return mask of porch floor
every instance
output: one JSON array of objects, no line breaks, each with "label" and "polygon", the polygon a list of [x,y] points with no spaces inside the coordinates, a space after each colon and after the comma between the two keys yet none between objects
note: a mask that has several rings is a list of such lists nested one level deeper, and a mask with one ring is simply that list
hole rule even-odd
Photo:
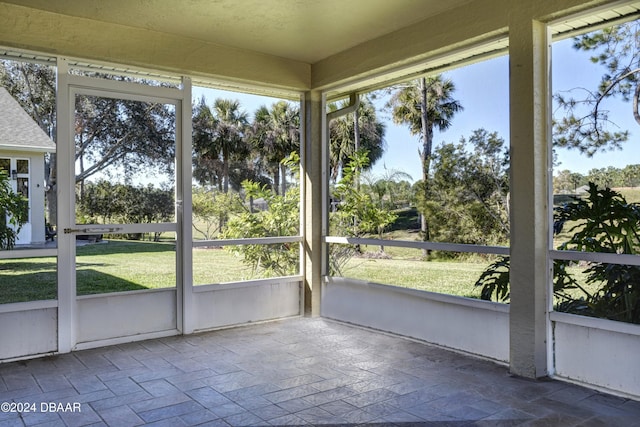
[{"label": "porch floor", "polygon": [[533,381],[509,376],[506,367],[401,338],[317,318],[295,318],[268,323],[194,335],[158,339],[0,365],[0,402],[27,404],[36,411],[19,413],[9,412],[2,406],[0,427],[31,425],[62,426],[107,425],[113,426],[154,425],[172,426],[337,425],[534,426],[640,426],[640,402],[616,397],[558,381]]}]

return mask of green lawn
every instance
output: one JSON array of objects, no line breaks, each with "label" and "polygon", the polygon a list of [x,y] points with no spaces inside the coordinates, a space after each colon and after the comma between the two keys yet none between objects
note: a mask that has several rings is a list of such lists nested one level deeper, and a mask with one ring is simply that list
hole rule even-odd
[{"label": "green lawn", "polygon": [[255,279],[269,277],[269,275],[259,272],[254,272],[251,267],[243,263],[243,257],[223,248],[210,248],[208,249],[196,248],[192,251],[193,257],[193,277],[194,285],[205,285]]},{"label": "green lawn", "polygon": [[[615,187],[611,189],[622,195],[628,203],[640,203],[640,187]],[[570,239],[570,237],[576,232],[571,232],[572,227],[580,223],[574,221],[570,221],[564,225],[562,233],[554,236],[553,241],[553,247],[557,248],[563,243]]]},{"label": "green lawn", "polygon": [[[82,295],[144,289],[174,287],[176,282],[175,271],[176,262],[175,245],[171,243],[162,243],[116,240],[77,247],[77,294]],[[349,277],[464,296],[478,296],[478,291],[472,285],[486,264],[449,262],[420,262],[420,251],[401,248],[388,248],[388,253],[393,253],[394,259],[376,259],[354,258],[348,264],[344,274]],[[16,302],[56,298],[56,258],[28,258],[0,261],[0,303]],[[241,257],[221,248],[197,249],[193,249],[193,272],[195,285],[214,284],[266,277],[254,274],[251,268],[244,264]],[[377,247],[367,248],[377,251]]]},{"label": "green lawn", "polygon": [[[77,295],[83,295],[146,289],[174,287],[176,283],[176,261],[175,244],[151,242],[116,240],[105,241],[77,247]],[[49,299],[56,299],[57,287],[56,259],[52,257],[0,260],[0,303],[18,302]],[[199,249],[193,249],[193,273],[195,285],[214,284],[267,277],[255,272],[242,262],[242,257],[221,248]]]},{"label": "green lawn", "polygon": [[342,272],[344,277],[364,280],[384,284],[392,284],[398,286],[447,294],[479,298],[481,289],[475,287],[474,283],[489,263],[458,262],[454,261],[445,262],[431,261],[427,262],[417,259],[380,259],[352,258]]},{"label": "green lawn", "polygon": [[[77,291],[79,295],[153,288],[161,288],[175,286],[175,245],[170,243],[134,242],[114,240],[77,247]],[[57,294],[56,284],[57,280],[56,258],[31,258],[6,260],[0,261],[0,303],[17,302],[44,299],[55,299]]]},{"label": "green lawn", "polygon": [[[174,287],[176,282],[176,257],[174,244],[134,241],[113,240],[77,247],[77,294],[82,295],[145,289]],[[362,246],[367,256],[351,258],[342,271],[345,277],[441,293],[478,298],[481,290],[473,285],[490,261],[479,256],[468,261],[424,261],[420,250],[405,248],[385,247],[386,257],[378,257],[379,246]],[[16,302],[57,298],[56,258],[29,258],[0,261],[0,303]],[[214,284],[260,278],[249,267],[242,262],[242,258],[223,248],[197,248],[192,251],[194,285]]]},{"label": "green lawn", "polygon": [[630,203],[640,203],[640,187],[616,187],[612,189],[618,192],[625,197],[626,201]]},{"label": "green lawn", "polygon": [[[145,289],[174,287],[176,283],[176,261],[175,244],[170,242],[157,242],[110,240],[104,242],[77,247],[77,295],[83,295]],[[478,298],[481,290],[473,285],[491,261],[489,257],[471,254],[462,260],[450,261],[433,260],[424,262],[421,250],[387,246],[382,257],[379,246],[361,246],[366,255],[352,258],[341,270],[345,277],[447,294]],[[29,258],[28,259],[0,260],[0,303],[55,299],[57,294],[56,258]],[[255,272],[243,262],[243,258],[222,247],[193,249],[193,276],[195,285],[215,284],[268,277]],[[413,241],[417,239],[418,216],[413,209],[401,211],[399,221],[402,226],[384,235],[385,239]],[[623,192],[629,201],[640,201],[640,189],[634,188]],[[562,235],[556,237],[556,245],[568,238],[567,227]],[[575,267],[578,274],[585,267]],[[595,291],[596,286],[592,286],[590,291]]]}]

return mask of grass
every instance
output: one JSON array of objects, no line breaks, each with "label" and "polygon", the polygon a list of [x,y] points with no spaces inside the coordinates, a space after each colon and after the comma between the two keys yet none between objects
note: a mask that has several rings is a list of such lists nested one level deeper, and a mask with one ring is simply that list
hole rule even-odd
[{"label": "grass", "polygon": [[476,298],[480,297],[480,289],[473,286],[475,282],[488,264],[469,262],[459,262],[453,261],[447,262],[431,261],[427,262],[415,259],[379,259],[353,258],[346,265],[342,272],[344,277],[346,277],[384,284],[392,284],[397,286],[454,295]]},{"label": "grass", "polygon": [[[77,295],[85,295],[136,290],[174,287],[176,283],[176,256],[174,243],[113,240],[77,247],[76,271]],[[57,299],[57,270],[56,257],[19,259],[0,260],[0,303],[22,302],[27,301]],[[259,275],[242,262],[242,258],[222,248],[198,249],[193,249],[193,276],[195,285],[213,284],[268,277],[264,274]]]},{"label": "grass", "polygon": [[[105,243],[91,244],[77,248],[77,295],[84,295],[135,290],[174,287],[176,282],[175,271],[176,259],[175,248],[172,243],[161,243],[113,240]],[[466,297],[479,298],[481,290],[473,285],[490,261],[481,257],[468,261],[422,261],[421,250],[389,247],[385,250],[387,258],[373,257],[379,250],[379,246],[364,246],[365,256],[351,258],[342,271],[344,277],[397,286]],[[29,258],[0,261],[0,303],[55,299],[57,293],[56,258]],[[198,249],[193,249],[193,273],[195,285],[215,284],[257,278],[249,267],[242,262],[242,257],[221,248]],[[573,267],[574,272],[578,273],[585,267]],[[592,285],[590,291],[596,290]]]},{"label": "grass", "polygon": [[[84,295],[145,289],[174,287],[176,282],[175,271],[176,260],[175,247],[172,243],[162,243],[113,240],[77,247],[77,295]],[[449,262],[420,262],[420,252],[412,249],[390,247],[388,251],[395,254],[396,259],[377,259],[353,258],[346,267],[345,273],[348,277],[420,289],[466,296],[479,296],[478,291],[472,286],[483,268],[484,264]],[[31,258],[0,261],[0,303],[55,299],[57,294],[56,258]],[[214,284],[256,278],[252,270],[242,262],[242,257],[221,248],[199,249],[193,249],[193,272],[195,285]],[[377,246],[368,248],[377,251]]]},{"label": "grass", "polygon": [[[77,247],[77,295],[84,295],[145,289],[174,287],[176,283],[176,256],[174,243],[113,240],[106,242]],[[449,261],[433,260],[425,262],[419,249],[385,246],[384,256],[380,256],[380,246],[362,246],[365,256],[352,258],[341,271],[345,277],[447,294],[478,298],[481,290],[473,286],[481,273],[491,261],[489,258],[471,254],[464,260]],[[0,260],[0,303],[55,299],[57,294],[56,258],[29,258],[12,260]],[[214,284],[266,277],[255,273],[251,268],[243,263],[242,257],[222,248],[197,248],[192,251],[194,285]],[[385,234],[385,239],[414,241],[419,239],[417,231],[419,225],[416,210],[403,210],[393,231]],[[640,200],[640,189],[627,189],[628,201]]]},{"label": "grass", "polygon": [[76,277],[77,281],[78,295],[102,293],[107,289],[111,292],[152,288],[159,288],[174,287],[176,283],[176,264],[175,245],[171,243],[162,243],[114,240],[78,247],[77,251]]},{"label": "grass", "polygon": [[271,277],[275,275],[263,272],[256,272],[249,266],[244,263],[241,255],[234,254],[229,251],[222,248],[215,248],[203,249],[197,248],[192,251],[193,257],[193,277],[194,285],[200,285],[215,284]]},{"label": "grass", "polygon": [[[76,275],[78,295],[169,287],[175,286],[175,245],[167,243],[118,241],[106,241],[102,243],[79,246],[77,250]],[[57,272],[56,257],[5,260],[0,262],[0,303],[18,302],[47,299],[55,299],[57,294]]]},{"label": "grass", "polygon": [[[145,289],[173,287],[176,283],[176,257],[174,244],[138,241],[111,240],[77,247],[77,295],[84,295]],[[344,270],[346,276],[358,279],[456,295],[478,297],[480,291],[472,286],[488,262],[422,262],[422,251],[409,248],[386,247],[385,252],[391,259],[353,258]],[[0,261],[0,303],[55,299],[57,294],[56,258],[29,258]],[[248,266],[243,263],[242,257],[222,248],[194,248],[193,253],[193,276],[195,285],[214,284],[266,277],[264,274],[258,275]],[[400,215],[401,226],[384,237],[396,240],[417,240],[417,233],[414,227],[419,227],[415,210],[405,210]],[[372,253],[378,253],[379,246],[363,246],[363,250]]]},{"label": "grass", "polygon": [[616,187],[611,189],[618,192],[625,197],[626,201],[630,203],[636,203],[640,202],[640,187]]},{"label": "grass", "polygon": [[[569,240],[571,236],[576,232],[571,229],[580,223],[573,221],[568,221],[564,226],[562,232],[557,235],[554,235],[553,240],[553,248],[557,248],[563,243]],[[611,189],[622,195],[628,203],[640,203],[640,187],[616,187]]]}]

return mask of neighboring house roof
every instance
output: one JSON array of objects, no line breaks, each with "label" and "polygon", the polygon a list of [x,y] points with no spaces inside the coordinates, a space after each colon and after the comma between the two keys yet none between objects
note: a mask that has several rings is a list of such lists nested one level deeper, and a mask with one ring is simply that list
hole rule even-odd
[{"label": "neighboring house roof", "polygon": [[589,189],[589,187],[588,185],[584,185],[579,187],[575,190],[576,195],[577,194],[583,194],[588,193]]},{"label": "neighboring house roof", "polygon": [[26,151],[37,152],[55,152],[56,145],[19,104],[7,91],[5,88],[0,87],[0,150]]}]

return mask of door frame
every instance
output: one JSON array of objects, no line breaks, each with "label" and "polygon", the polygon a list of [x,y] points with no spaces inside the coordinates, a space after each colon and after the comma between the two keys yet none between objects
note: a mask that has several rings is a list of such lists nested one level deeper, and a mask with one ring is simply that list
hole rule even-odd
[{"label": "door frame", "polygon": [[[193,330],[191,318],[184,318],[192,305],[191,224],[191,80],[184,77],[180,88],[158,87],[71,74],[67,59],[59,58],[57,70],[57,186],[58,208],[57,222],[58,238],[58,351],[64,353],[78,348],[78,302],[76,280],[76,249],[75,234],[117,228],[119,232],[155,230],[176,232],[176,285],[175,330],[169,334],[188,333]],[[94,226],[75,224],[75,146],[74,138],[75,98],[78,93],[144,102],[158,102],[175,106],[176,147],[175,171],[176,183],[175,192],[176,212],[175,223],[102,225]],[[147,334],[108,339],[109,343],[123,342],[147,338]],[[91,346],[103,345],[104,340],[94,342]]]}]

